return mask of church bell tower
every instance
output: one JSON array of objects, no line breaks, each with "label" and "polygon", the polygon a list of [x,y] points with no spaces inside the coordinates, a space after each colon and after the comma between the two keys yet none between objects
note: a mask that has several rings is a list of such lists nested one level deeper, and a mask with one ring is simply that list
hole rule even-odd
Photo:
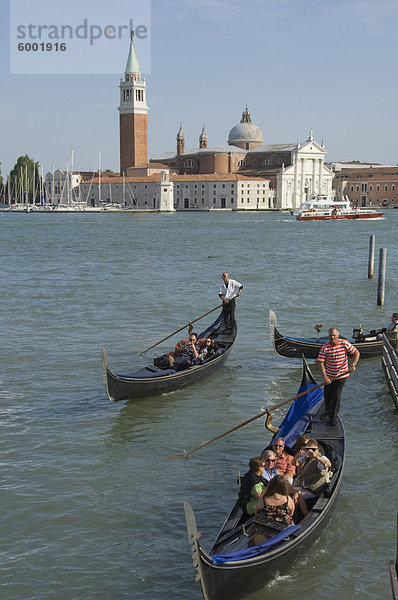
[{"label": "church bell tower", "polygon": [[148,162],[147,117],[148,107],[146,103],[146,81],[142,79],[134,45],[134,33],[132,30],[131,35],[130,49],[124,74],[124,78],[120,82],[120,104],[118,109],[120,114],[120,175],[126,174],[127,168],[132,167],[145,166]]}]

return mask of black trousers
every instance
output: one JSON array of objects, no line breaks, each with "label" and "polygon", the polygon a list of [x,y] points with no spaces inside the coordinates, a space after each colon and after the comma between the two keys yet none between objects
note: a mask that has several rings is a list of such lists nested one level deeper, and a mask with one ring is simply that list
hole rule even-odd
[{"label": "black trousers", "polygon": [[235,313],[236,301],[235,299],[231,299],[228,303],[223,303],[223,314],[225,326],[226,329],[232,329],[233,326],[235,322]]},{"label": "black trousers", "polygon": [[325,410],[329,414],[329,418],[334,421],[340,409],[342,392],[346,379],[346,378],[334,380],[329,384],[324,386]]}]

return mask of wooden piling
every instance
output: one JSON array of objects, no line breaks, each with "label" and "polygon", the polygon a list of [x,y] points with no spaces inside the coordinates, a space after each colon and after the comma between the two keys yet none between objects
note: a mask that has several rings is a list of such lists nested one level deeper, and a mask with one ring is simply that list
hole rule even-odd
[{"label": "wooden piling", "polygon": [[374,261],[375,241],[375,235],[371,235],[369,241],[369,250],[368,271],[368,277],[369,279],[373,278],[374,272]]},{"label": "wooden piling", "polygon": [[377,305],[384,306],[385,277],[386,271],[386,264],[387,248],[380,248],[379,259],[378,285],[377,301]]}]

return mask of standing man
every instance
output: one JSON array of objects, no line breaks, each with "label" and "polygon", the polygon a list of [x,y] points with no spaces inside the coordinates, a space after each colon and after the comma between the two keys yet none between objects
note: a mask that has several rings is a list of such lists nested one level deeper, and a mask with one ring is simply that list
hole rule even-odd
[{"label": "standing man", "polygon": [[222,273],[222,282],[219,287],[219,295],[223,302],[223,312],[225,329],[230,331],[233,327],[235,322],[235,310],[236,302],[235,297],[239,297],[241,294],[243,289],[243,285],[236,281],[230,278],[227,272]]},{"label": "standing man", "polygon": [[[325,413],[320,419],[329,421],[331,425],[335,425],[337,415],[340,409],[342,390],[346,380],[349,375],[348,371],[354,372],[361,353],[347,340],[339,338],[339,331],[334,326],[328,330],[329,342],[322,346],[317,359],[319,363],[324,382]],[[348,353],[353,357],[352,364],[348,366]]]}]

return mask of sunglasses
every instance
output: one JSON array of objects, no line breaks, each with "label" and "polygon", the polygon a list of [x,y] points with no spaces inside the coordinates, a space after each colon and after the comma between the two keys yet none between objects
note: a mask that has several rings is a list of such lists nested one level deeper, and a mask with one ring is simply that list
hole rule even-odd
[{"label": "sunglasses", "polygon": [[265,459],[265,462],[276,462],[276,459]]}]

